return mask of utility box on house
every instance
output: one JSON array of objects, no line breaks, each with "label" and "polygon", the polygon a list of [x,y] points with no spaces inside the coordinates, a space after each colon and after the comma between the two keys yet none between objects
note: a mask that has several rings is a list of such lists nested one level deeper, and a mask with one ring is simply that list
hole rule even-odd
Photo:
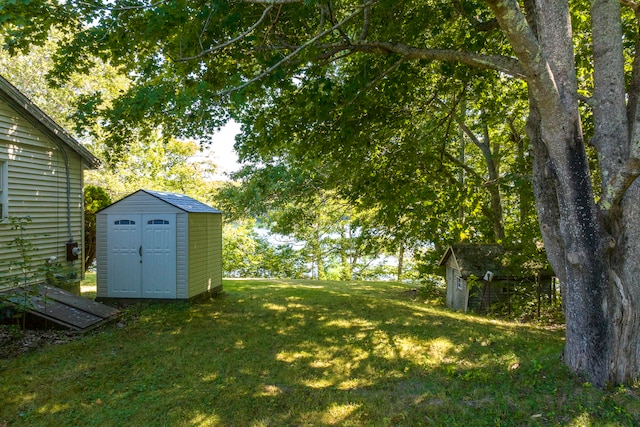
[{"label": "utility box on house", "polygon": [[97,212],[97,300],[143,299],[188,300],[200,296],[219,292],[222,288],[222,217],[221,212],[185,195],[146,190],[140,190]]}]

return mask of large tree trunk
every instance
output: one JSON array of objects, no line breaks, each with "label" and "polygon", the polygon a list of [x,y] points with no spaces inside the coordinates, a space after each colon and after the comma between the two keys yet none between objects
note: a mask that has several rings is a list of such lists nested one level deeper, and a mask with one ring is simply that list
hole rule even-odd
[{"label": "large tree trunk", "polygon": [[491,5],[525,70],[530,92],[530,114],[527,131],[531,141],[534,159],[533,182],[540,225],[549,261],[561,282],[567,328],[564,361],[575,372],[584,373],[593,384],[603,386],[609,382],[617,383],[639,378],[638,347],[637,284],[640,262],[638,244],[640,236],[638,197],[640,190],[637,185],[628,191],[622,201],[607,193],[617,185],[616,176],[629,157],[621,147],[628,146],[621,39],[621,30],[614,24],[620,20],[619,2],[609,0],[593,0],[594,38],[594,97],[596,101],[594,111],[595,133],[593,143],[598,152],[602,175],[605,209],[596,205],[581,128],[568,2],[553,0],[528,1],[526,22],[515,1],[488,1]]},{"label": "large tree trunk", "polygon": [[636,181],[627,192],[617,216],[613,222],[613,232],[616,236],[615,245],[611,253],[611,267],[609,271],[609,283],[606,308],[609,319],[610,353],[609,361],[611,368],[609,379],[616,383],[629,383],[639,378],[640,368],[640,315],[639,311],[640,293],[640,244],[640,183]]},{"label": "large tree trunk", "polygon": [[563,154],[567,160],[567,164],[555,161],[549,154],[541,136],[544,132],[544,121],[539,119],[539,112],[534,103],[528,128],[535,154],[534,173],[534,187],[541,229],[549,260],[561,282],[565,315],[567,328],[564,361],[575,372],[586,372],[593,383],[602,387],[609,379],[608,353],[610,348],[607,317],[604,312],[608,265],[604,234],[597,219],[597,210],[593,201],[590,180],[584,150],[580,150],[579,129],[575,127],[564,138],[566,150]]},{"label": "large tree trunk", "polygon": [[[552,242],[559,250],[550,254],[548,258],[561,281],[567,330],[564,356],[565,362],[574,371],[587,373],[590,381],[602,387],[610,378],[608,361],[611,345],[605,308],[609,266],[605,234],[595,202],[581,128],[578,107],[572,39],[566,35],[572,33],[567,2],[537,2],[538,32],[539,42],[553,76],[557,97],[540,86],[535,95],[540,115],[540,136],[549,156],[548,168],[553,180],[557,201],[551,204],[546,197],[539,197],[538,212],[553,208],[558,210],[558,222],[552,225],[540,222],[545,242]],[[554,190],[538,188],[537,194]]]},{"label": "large tree trunk", "polygon": [[594,61],[594,121],[596,125],[592,144],[598,151],[603,189],[600,204],[603,209],[603,221],[609,236],[609,268],[607,272],[608,285],[603,309],[608,320],[608,353],[609,381],[617,383],[630,382],[640,377],[639,342],[640,320],[638,313],[640,298],[640,256],[640,183],[634,181],[638,175],[638,126],[640,116],[638,112],[638,95],[640,88],[640,59],[636,50],[631,87],[626,97],[625,64],[623,53],[620,3],[612,0],[593,0],[592,5],[592,17]]}]

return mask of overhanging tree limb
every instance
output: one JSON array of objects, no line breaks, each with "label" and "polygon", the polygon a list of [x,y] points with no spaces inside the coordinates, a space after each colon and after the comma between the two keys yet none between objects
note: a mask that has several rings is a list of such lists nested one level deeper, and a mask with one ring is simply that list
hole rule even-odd
[{"label": "overhanging tree limb", "polygon": [[494,30],[499,28],[499,25],[496,19],[492,19],[487,21],[480,21],[477,17],[470,14],[466,12],[460,0],[454,0],[453,3],[457,10],[473,27],[479,31],[484,32]]},{"label": "overhanging tree limb", "polygon": [[107,6],[101,3],[100,4],[83,1],[78,2],[79,5],[84,6],[98,10],[115,11],[127,11],[134,10],[149,9],[164,4],[168,2],[168,0],[159,0],[159,1],[152,3],[141,5],[112,6]]},{"label": "overhanging tree limb", "polygon": [[541,105],[553,105],[557,108],[562,109],[560,97],[555,80],[545,59],[540,45],[519,6],[516,0],[487,0],[487,3],[496,16],[501,28],[507,37],[519,61],[526,79]]},{"label": "overhanging tree limb", "polygon": [[405,62],[405,58],[400,58],[398,61],[394,62],[391,66],[386,69],[380,74],[369,82],[367,84],[363,89],[359,91],[355,98],[348,103],[352,104],[359,95],[367,91],[376,85],[380,81],[394,71],[397,70],[400,65]]},{"label": "overhanging tree limb", "polygon": [[223,49],[232,45],[243,39],[255,31],[256,28],[262,23],[274,6],[270,5],[271,6],[266,7],[261,16],[258,20],[245,31],[233,38],[223,43],[204,50],[193,56],[185,57],[174,58],[174,61],[179,62],[183,62],[198,59],[222,49]]},{"label": "overhanging tree limb", "polygon": [[364,52],[374,54],[398,54],[403,56],[408,59],[416,59],[448,61],[461,63],[478,68],[499,71],[514,77],[525,78],[526,75],[518,59],[500,55],[486,55],[456,50],[422,48],[418,48],[399,43],[383,42],[354,41],[349,45],[343,46],[343,49],[349,49],[356,52]]},{"label": "overhanging tree limb", "polygon": [[306,48],[312,45],[322,38],[333,32],[352,20],[361,13],[366,6],[376,3],[376,1],[372,1],[366,3],[361,6],[357,7],[355,11],[328,29],[319,33],[298,47],[291,53],[287,55],[279,61],[258,75],[250,79],[243,84],[225,91],[220,94],[222,96],[228,95],[235,92],[243,89],[260,80],[290,61]]},{"label": "overhanging tree limb", "polygon": [[361,32],[359,37],[358,40],[365,40],[368,36],[371,23],[371,7],[372,6],[368,5],[364,7],[364,19]]}]

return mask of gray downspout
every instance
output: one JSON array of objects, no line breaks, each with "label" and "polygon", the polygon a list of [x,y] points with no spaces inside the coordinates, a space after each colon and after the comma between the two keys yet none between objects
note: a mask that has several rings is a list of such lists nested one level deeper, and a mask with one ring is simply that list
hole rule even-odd
[{"label": "gray downspout", "polygon": [[66,199],[67,221],[67,227],[69,239],[69,242],[73,242],[72,224],[71,217],[71,186],[70,169],[68,156],[63,146],[57,141],[54,138],[53,141],[61,152],[63,156],[65,168],[66,186]]}]

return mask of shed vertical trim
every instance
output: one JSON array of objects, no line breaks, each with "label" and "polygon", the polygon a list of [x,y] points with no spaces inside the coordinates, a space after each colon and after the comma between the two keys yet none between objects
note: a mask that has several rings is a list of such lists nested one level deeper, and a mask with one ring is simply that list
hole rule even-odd
[{"label": "shed vertical trim", "polygon": [[212,267],[211,265],[213,281],[213,289],[218,288],[222,289],[222,246],[223,240],[222,231],[223,221],[222,214],[212,215],[211,221],[215,224],[212,228],[214,233],[211,240],[212,240],[211,246],[213,253],[212,257],[214,261]]},{"label": "shed vertical trim", "polygon": [[189,232],[190,228],[189,219],[190,215],[186,213],[180,213],[176,215],[177,226],[176,230],[177,235],[176,246],[177,277],[176,278],[176,298],[181,299],[187,299],[189,296],[189,292],[191,277],[190,277],[188,265],[190,261],[191,255],[189,247]]},{"label": "shed vertical trim", "polygon": [[107,272],[108,261],[107,242],[108,226],[107,215],[103,214],[98,214],[96,217],[96,251],[97,273],[97,292],[96,296],[102,298],[106,298],[108,294],[108,290],[109,278]]}]

